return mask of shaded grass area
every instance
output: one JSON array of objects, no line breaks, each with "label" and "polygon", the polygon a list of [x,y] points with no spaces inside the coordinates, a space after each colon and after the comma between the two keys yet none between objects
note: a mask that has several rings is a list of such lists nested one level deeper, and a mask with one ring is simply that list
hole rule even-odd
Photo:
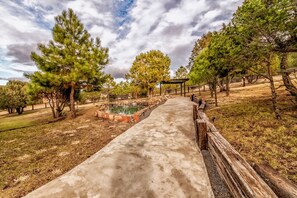
[{"label": "shaded grass area", "polygon": [[98,119],[93,116],[93,110],[79,112],[83,114],[74,120],[65,120],[54,123],[41,125],[14,130],[1,132],[0,135],[0,189],[0,197],[20,197],[37,188],[71,169],[98,151],[114,138],[129,128],[132,124],[122,123],[116,123]]},{"label": "shaded grass area", "polygon": [[34,110],[30,111],[25,111],[23,114],[19,115],[15,113],[13,114],[0,115],[0,132],[3,131],[15,129],[22,128],[35,125],[42,124],[49,122],[51,119],[52,121],[51,114],[48,110]]},{"label": "shaded grass area", "polygon": [[289,102],[283,93],[278,104],[281,108],[282,116],[282,120],[276,120],[271,109],[271,101],[262,97],[255,98],[247,98],[236,103],[227,104],[220,107],[211,109],[207,113],[209,117],[215,117],[215,124],[222,134],[235,148],[246,159],[251,163],[264,164],[270,166],[282,175],[296,183],[297,183],[297,112],[296,106]]}]

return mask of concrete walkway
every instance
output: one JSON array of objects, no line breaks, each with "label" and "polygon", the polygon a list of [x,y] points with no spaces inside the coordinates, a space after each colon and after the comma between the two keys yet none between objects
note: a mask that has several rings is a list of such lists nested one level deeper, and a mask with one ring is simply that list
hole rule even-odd
[{"label": "concrete walkway", "polygon": [[84,162],[65,174],[27,195],[26,197],[104,197],[119,197],[123,198],[138,197],[203,197],[213,197],[213,194],[202,156],[195,143],[194,128],[192,116],[192,102],[187,98],[180,97],[178,98],[170,99],[164,104],[155,109],[148,118],[137,124],[115,139],[102,149]]}]

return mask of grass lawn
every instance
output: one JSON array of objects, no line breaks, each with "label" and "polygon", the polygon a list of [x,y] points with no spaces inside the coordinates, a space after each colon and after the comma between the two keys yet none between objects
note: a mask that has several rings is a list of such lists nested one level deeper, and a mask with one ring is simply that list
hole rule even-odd
[{"label": "grass lawn", "polygon": [[[71,169],[98,151],[114,138],[132,126],[132,124],[111,122],[98,119],[94,117],[94,109],[80,109],[80,116],[73,120],[65,120],[53,123],[33,126],[25,128],[14,130],[0,132],[0,189],[0,197],[20,197],[37,188]],[[50,118],[50,114],[42,116],[34,113],[20,116],[21,117],[12,116],[12,121],[6,117],[1,117],[0,122],[9,120],[12,123],[9,127],[23,126],[32,124],[27,116],[34,116],[30,118],[33,119],[39,117]],[[7,123],[0,126],[9,126]]]},{"label": "grass lawn", "polygon": [[[268,165],[285,177],[291,180],[297,184],[297,107],[292,103],[287,95],[287,92],[282,89],[278,90],[278,102],[282,115],[282,120],[276,120],[272,111],[270,97],[269,88],[267,84],[234,88],[230,97],[226,97],[222,92],[219,96],[219,107],[213,107],[205,113],[210,117],[215,117],[215,125],[223,135],[248,162],[253,163]],[[209,101],[213,100],[207,96]]]},{"label": "grass lawn", "polygon": [[14,114],[10,114],[0,115],[0,132],[3,131],[20,128],[46,123],[51,120],[52,120],[50,110],[48,109],[43,109],[41,110],[37,110],[25,111],[23,114],[19,115],[15,113]]}]

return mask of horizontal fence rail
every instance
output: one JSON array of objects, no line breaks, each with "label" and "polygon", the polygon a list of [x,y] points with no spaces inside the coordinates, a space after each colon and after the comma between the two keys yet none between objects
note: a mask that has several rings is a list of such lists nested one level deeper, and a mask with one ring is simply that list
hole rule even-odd
[{"label": "horizontal fence rail", "polygon": [[230,191],[234,197],[250,197],[248,198],[257,197],[261,198],[266,197],[278,197],[269,186],[265,182],[247,162],[232,146],[218,131],[215,126],[211,123],[205,113],[200,110],[204,109],[205,103],[203,103],[203,108],[193,105],[193,113],[198,115],[193,115],[194,120],[195,124],[196,134],[196,139],[198,146],[201,150],[206,149],[210,152],[212,158],[217,166],[216,166],[220,175],[228,187]]}]

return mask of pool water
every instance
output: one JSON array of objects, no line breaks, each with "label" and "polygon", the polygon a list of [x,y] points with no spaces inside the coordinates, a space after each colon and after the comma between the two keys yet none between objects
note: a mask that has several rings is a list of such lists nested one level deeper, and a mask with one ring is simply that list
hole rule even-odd
[{"label": "pool water", "polygon": [[137,105],[139,106],[111,106],[109,109],[111,113],[118,114],[122,114],[131,115],[140,110],[144,108],[144,106]]}]

